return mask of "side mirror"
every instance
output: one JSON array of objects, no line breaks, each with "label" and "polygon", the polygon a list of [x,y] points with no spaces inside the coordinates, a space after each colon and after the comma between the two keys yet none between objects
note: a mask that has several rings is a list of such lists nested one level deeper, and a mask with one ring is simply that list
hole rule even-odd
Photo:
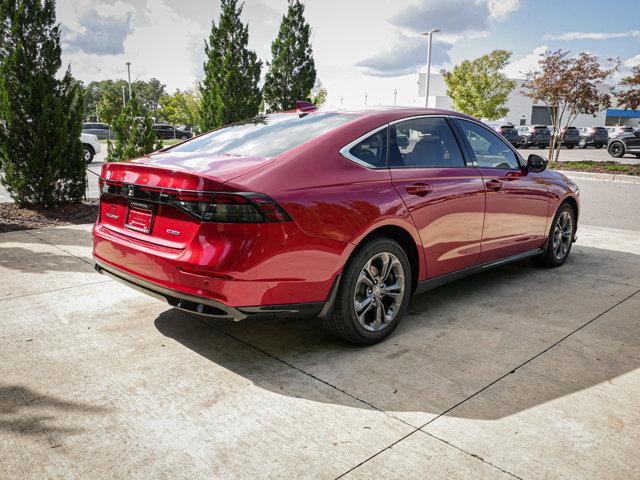
[{"label": "side mirror", "polygon": [[531,154],[528,158],[526,166],[527,171],[537,173],[541,172],[545,170],[547,166],[547,160],[540,156],[535,154]]}]

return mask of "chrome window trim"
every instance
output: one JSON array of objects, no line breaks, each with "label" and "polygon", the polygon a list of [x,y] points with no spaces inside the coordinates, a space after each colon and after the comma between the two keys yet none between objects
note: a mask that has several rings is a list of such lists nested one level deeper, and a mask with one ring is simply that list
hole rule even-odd
[{"label": "chrome window trim", "polygon": [[[481,122],[468,118],[454,116],[451,119],[455,121],[456,119],[473,123],[483,128],[488,131],[496,137],[501,141],[515,154],[516,158],[520,165],[519,168],[509,168],[508,170],[516,171],[526,167],[526,163],[524,159],[514,147],[511,143],[504,140],[494,131]],[[503,169],[498,167],[483,167],[476,163],[478,161],[474,161],[474,165],[478,168]],[[473,152],[475,158],[475,152],[471,151]]]},{"label": "chrome window trim", "polygon": [[385,167],[376,167],[372,165],[367,163],[351,154],[350,151],[353,147],[363,140],[376,133],[382,130],[387,128],[390,124],[386,123],[385,124],[374,129],[362,135],[340,149],[339,152],[343,157],[359,165],[369,169],[373,170],[388,169],[385,158]]}]

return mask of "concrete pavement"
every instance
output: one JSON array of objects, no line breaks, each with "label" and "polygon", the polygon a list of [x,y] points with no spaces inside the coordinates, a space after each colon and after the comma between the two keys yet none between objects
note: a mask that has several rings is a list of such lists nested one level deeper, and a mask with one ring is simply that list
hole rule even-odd
[{"label": "concrete pavement", "polygon": [[578,180],[583,194],[583,222],[569,262],[560,269],[544,270],[524,262],[471,277],[413,298],[405,318],[390,340],[369,348],[352,347],[326,335],[316,319],[279,319],[233,323],[208,319],[181,312],[99,275],[92,271],[89,225],[0,234],[0,471],[0,478],[338,478],[633,478],[640,469],[640,367],[640,218],[628,202],[639,194],[640,185],[630,185],[619,195],[604,190],[612,209],[621,209],[628,220],[625,228],[608,226],[621,220],[608,210],[594,210],[600,185],[615,185],[597,180]]}]

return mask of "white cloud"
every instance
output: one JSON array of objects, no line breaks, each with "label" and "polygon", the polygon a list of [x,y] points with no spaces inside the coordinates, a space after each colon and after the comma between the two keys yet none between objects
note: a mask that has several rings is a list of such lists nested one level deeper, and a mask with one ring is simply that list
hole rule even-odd
[{"label": "white cloud", "polygon": [[[75,4],[75,8],[58,11],[60,19],[65,27],[76,32],[84,38],[91,35],[91,22],[87,22],[86,11],[93,12],[102,18],[120,18],[120,33],[128,18],[131,25],[121,43],[121,49],[106,51],[96,50],[96,43],[83,44],[77,36],[75,45],[70,46],[68,40],[63,52],[63,65],[71,63],[73,75],[86,82],[112,78],[126,78],[125,62],[131,61],[132,80],[156,77],[171,90],[189,87],[201,72],[204,56],[204,39],[208,32],[197,22],[185,18],[167,5],[166,0],[146,0],[144,4],[137,9],[130,4],[119,1],[112,5],[102,4],[94,6],[84,0]],[[78,23],[83,26],[84,31],[77,28]]]},{"label": "white cloud", "polygon": [[555,35],[553,34],[548,34],[543,37],[546,40],[574,41],[579,40],[603,40],[632,37],[640,37],[640,30],[629,30],[631,31],[617,32],[569,32]]},{"label": "white cloud", "polygon": [[638,54],[628,59],[623,62],[624,66],[630,68],[640,65],[640,54]]},{"label": "white cloud", "polygon": [[543,45],[538,47],[534,48],[532,52],[519,59],[513,61],[506,66],[503,71],[509,78],[523,78],[525,74],[538,68],[539,61],[542,56],[548,49],[547,45]]},{"label": "white cloud", "polygon": [[497,20],[504,20],[511,14],[519,9],[521,5],[521,0],[487,0],[488,7],[491,17]]}]

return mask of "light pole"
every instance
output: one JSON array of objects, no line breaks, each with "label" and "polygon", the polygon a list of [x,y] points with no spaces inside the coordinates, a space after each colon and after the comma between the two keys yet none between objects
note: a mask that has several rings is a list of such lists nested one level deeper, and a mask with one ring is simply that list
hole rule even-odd
[{"label": "light pole", "polygon": [[128,72],[128,85],[129,95],[129,99],[131,99],[132,95],[131,85],[131,81],[130,68],[131,62],[126,62],[126,64]]},{"label": "light pole", "polygon": [[368,94],[369,93],[365,92],[364,97],[364,105],[367,106],[367,102]]},{"label": "light pole", "polygon": [[433,28],[426,31],[421,33],[421,35],[429,36],[428,45],[428,60],[426,78],[426,94],[425,107],[429,108],[428,107],[429,96],[430,76],[431,55],[432,45],[432,37],[433,33],[441,32],[438,28]]},{"label": "light pole", "polygon": [[342,108],[343,104],[343,96],[340,96],[340,105]]},{"label": "light pole", "polygon": [[397,89],[394,89],[393,94],[394,92],[394,101],[393,105],[396,106],[397,94]]}]

